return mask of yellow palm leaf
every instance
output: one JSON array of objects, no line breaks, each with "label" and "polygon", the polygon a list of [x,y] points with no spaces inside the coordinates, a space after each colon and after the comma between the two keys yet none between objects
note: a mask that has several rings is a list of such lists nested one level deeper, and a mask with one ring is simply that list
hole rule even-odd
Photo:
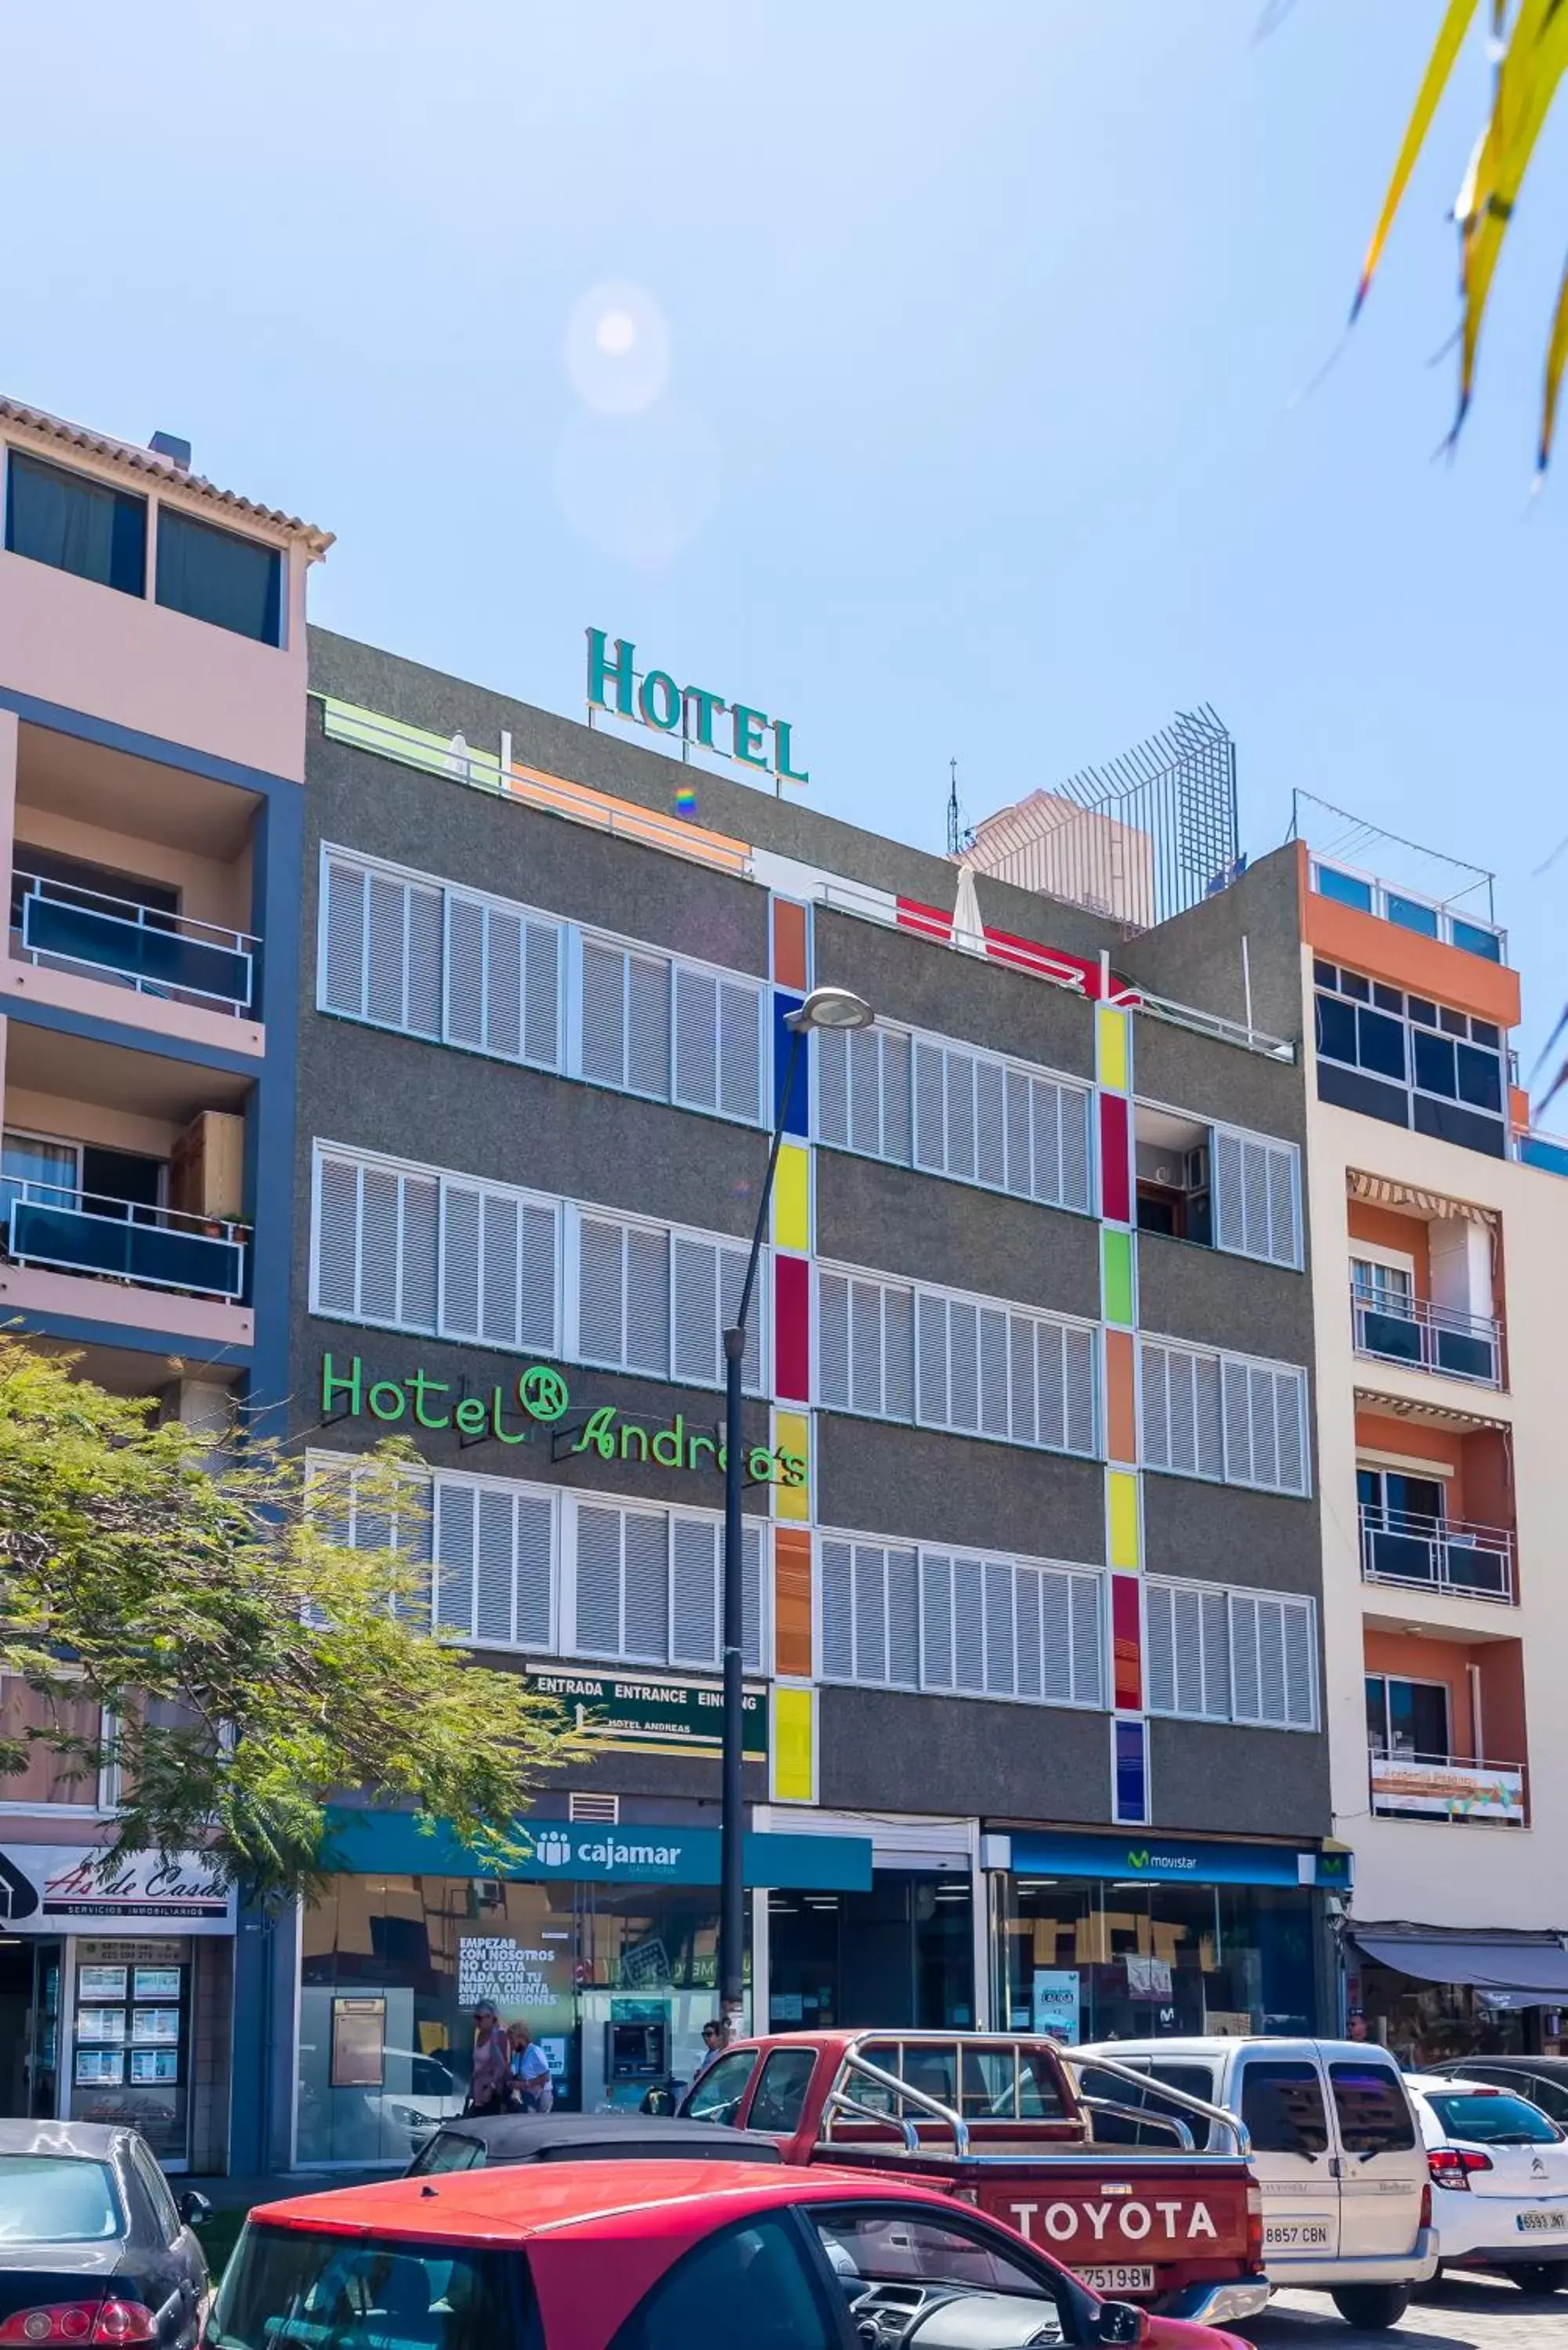
[{"label": "yellow palm leaf", "polygon": [[1547,353],[1538,463],[1538,471],[1543,471],[1549,463],[1562,380],[1568,359],[1568,265],[1564,265]]},{"label": "yellow palm leaf", "polygon": [[1524,0],[1502,61],[1492,114],[1480,151],[1461,198],[1461,274],[1464,306],[1459,408],[1453,431],[1461,424],[1472,394],[1479,339],[1501,248],[1526,171],[1561,79],[1568,68],[1568,0]]},{"label": "yellow palm leaf", "polygon": [[[1430,123],[1475,11],[1476,0],[1449,0],[1422,83],[1376,227],[1367,251],[1351,315],[1353,322],[1365,300],[1388,234]],[[1493,18],[1497,22],[1497,4],[1494,0]]]}]

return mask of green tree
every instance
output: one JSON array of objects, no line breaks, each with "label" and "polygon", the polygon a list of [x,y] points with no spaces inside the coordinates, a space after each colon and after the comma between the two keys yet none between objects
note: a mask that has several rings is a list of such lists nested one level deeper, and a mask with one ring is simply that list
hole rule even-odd
[{"label": "green tree", "polygon": [[[0,1331],[0,1670],[33,1692],[26,1721],[0,1722],[0,1788],[43,1747],[64,1775],[92,1784],[106,1765],[118,1771],[122,1794],[104,1865],[136,1852],[207,1850],[215,1874],[256,1898],[306,1889],[322,1866],[326,1802],[344,1790],[444,1820],[501,1870],[521,1855],[514,1821],[545,1771],[581,1758],[587,1747],[552,1702],[531,1695],[520,1676],[472,1665],[460,1648],[428,1634],[428,1571],[420,1567],[423,1488],[409,1447],[388,1443],[353,1470],[357,1539],[375,1530],[379,1547],[348,1547],[342,1490],[277,1447],[236,1433],[214,1458],[209,1434],[156,1419],[153,1403],[114,1396],[75,1372],[72,1360]],[[89,1737],[78,1725],[98,1707],[109,1727]]]},{"label": "green tree", "polygon": [[[1504,240],[1542,130],[1568,67],[1568,0],[1488,0],[1492,66],[1490,101],[1453,209],[1459,241],[1460,296],[1459,405],[1450,438],[1458,433],[1472,397],[1480,333]],[[1433,48],[1366,260],[1352,314],[1353,322],[1366,296],[1397,213],[1480,5],[1480,0],[1446,0]],[[1537,461],[1541,472],[1549,461],[1564,368],[1568,365],[1568,271],[1565,267],[1548,331]]]}]

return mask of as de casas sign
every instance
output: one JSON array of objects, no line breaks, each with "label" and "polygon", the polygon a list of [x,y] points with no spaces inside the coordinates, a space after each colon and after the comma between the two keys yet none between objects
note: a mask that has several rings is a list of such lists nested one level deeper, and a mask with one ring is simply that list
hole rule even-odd
[{"label": "as de casas sign", "polygon": [[587,629],[587,698],[590,710],[603,709],[774,776],[777,783],[807,784],[810,773],[793,767],[792,723],[752,705],[722,697],[705,687],[678,683],[673,674],[657,668],[638,672],[635,643],[618,637],[612,644],[602,629]]}]

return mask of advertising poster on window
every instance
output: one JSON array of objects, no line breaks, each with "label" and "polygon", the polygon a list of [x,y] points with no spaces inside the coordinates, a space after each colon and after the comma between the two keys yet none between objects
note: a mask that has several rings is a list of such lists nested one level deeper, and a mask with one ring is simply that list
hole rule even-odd
[{"label": "advertising poster on window", "polygon": [[78,1997],[84,2001],[124,2001],[127,1995],[128,1969],[122,1965],[85,1965],[78,1966],[77,1981]]},{"label": "advertising poster on window", "polygon": [[82,2043],[123,2043],[126,2039],[126,2012],[123,2007],[79,2007],[76,2022],[76,2039]]},{"label": "advertising poster on window", "polygon": [[123,2076],[123,2051],[119,2048],[78,2048],[75,2054],[74,2074],[76,2085],[87,2086],[120,2085]]},{"label": "advertising poster on window", "polygon": [[181,1996],[182,1970],[179,1967],[138,1967],[134,1970],[133,1996],[136,2001],[177,2002]]},{"label": "advertising poster on window", "polygon": [[133,2010],[131,2037],[136,2043],[158,2043],[177,2044],[180,2037],[180,2010],[176,2007],[143,2007]]},{"label": "advertising poster on window", "polygon": [[1077,1970],[1035,1970],[1033,1976],[1033,2030],[1066,2045],[1075,2045],[1080,2036],[1080,1976]]},{"label": "advertising poster on window", "polygon": [[179,2077],[178,2050],[134,2048],[130,2053],[130,2080],[134,2085],[176,2085]]}]

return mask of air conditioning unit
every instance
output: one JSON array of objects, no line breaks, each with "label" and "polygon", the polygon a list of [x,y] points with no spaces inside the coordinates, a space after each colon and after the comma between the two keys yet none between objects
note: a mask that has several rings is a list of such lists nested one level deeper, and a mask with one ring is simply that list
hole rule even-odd
[{"label": "air conditioning unit", "polygon": [[1210,1180],[1210,1155],[1207,1146],[1200,1146],[1189,1151],[1185,1159],[1185,1188],[1191,1191],[1207,1191]]},{"label": "air conditioning unit", "polygon": [[578,1825],[600,1825],[614,1826],[619,1824],[619,1794],[576,1792],[568,1794],[568,1823]]}]

